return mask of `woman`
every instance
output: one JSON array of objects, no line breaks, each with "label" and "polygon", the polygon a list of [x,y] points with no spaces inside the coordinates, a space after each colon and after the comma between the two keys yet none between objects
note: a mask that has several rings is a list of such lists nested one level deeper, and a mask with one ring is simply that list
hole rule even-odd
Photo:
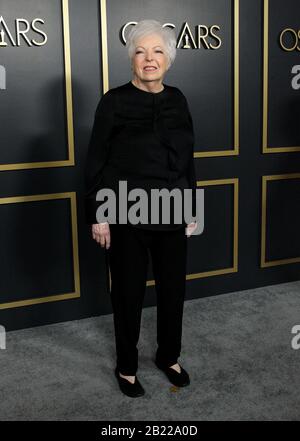
[{"label": "woman", "polygon": [[176,38],[173,30],[154,20],[143,20],[131,29],[126,44],[131,62],[132,78],[129,82],[110,90],[103,95],[97,107],[86,161],[85,176],[86,182],[85,205],[87,223],[92,225],[92,238],[106,250],[111,274],[111,294],[114,322],[117,359],[115,373],[122,393],[132,397],[142,396],[145,392],[136,375],[138,364],[137,344],[139,339],[141,314],[147,278],[148,250],[151,254],[157,297],[157,339],[158,347],[155,359],[155,365],[166,374],[171,383],[181,387],[190,384],[189,374],[177,361],[181,348],[182,322],[186,276],[186,240],[196,227],[197,223],[174,222],[174,214],[171,209],[169,224],[163,223],[160,218],[158,223],[120,223],[118,215],[115,222],[99,222],[96,212],[101,203],[96,198],[97,191],[104,188],[112,189],[119,198],[118,183],[125,180],[129,189],[140,188],[149,194],[151,189],[193,189],[193,216],[195,212],[196,183],[193,156],[193,125],[186,98],[179,89],[163,83],[163,77],[174,61],[176,54]]}]

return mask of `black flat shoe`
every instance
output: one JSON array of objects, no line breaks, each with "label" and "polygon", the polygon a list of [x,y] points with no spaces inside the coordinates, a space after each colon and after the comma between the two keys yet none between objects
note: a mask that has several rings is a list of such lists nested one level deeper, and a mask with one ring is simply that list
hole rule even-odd
[{"label": "black flat shoe", "polygon": [[117,368],[115,368],[115,376],[117,377],[120,389],[124,394],[130,397],[137,397],[141,396],[145,394],[145,391],[138,379],[136,375],[134,384],[124,378],[120,377],[119,373]]},{"label": "black flat shoe", "polygon": [[189,385],[190,383],[190,379],[188,374],[186,370],[180,365],[179,365],[181,369],[181,372],[179,373],[174,369],[170,367],[167,367],[160,365],[156,360],[154,361],[157,367],[165,373],[169,380],[172,384],[179,387],[183,387]]}]

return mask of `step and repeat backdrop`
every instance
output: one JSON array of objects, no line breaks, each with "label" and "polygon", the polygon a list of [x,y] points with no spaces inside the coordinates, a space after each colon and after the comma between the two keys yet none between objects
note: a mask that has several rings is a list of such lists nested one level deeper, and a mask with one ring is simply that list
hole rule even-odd
[{"label": "step and repeat backdrop", "polygon": [[[300,20],[300,4],[298,0],[138,0],[0,0],[0,258],[1,266],[0,289],[0,324],[10,330],[111,313],[110,278],[104,251],[92,238],[90,229],[85,222],[83,197],[84,187],[83,170],[96,107],[103,93],[132,79],[130,65],[125,44],[129,30],[141,19],[152,18],[174,29],[177,37],[177,58],[163,82],[180,88],[188,99],[195,130],[195,148],[194,157],[198,187],[204,189],[205,218],[203,234],[188,238],[187,300],[300,279]],[[156,305],[155,285],[150,261],[145,306]]]}]

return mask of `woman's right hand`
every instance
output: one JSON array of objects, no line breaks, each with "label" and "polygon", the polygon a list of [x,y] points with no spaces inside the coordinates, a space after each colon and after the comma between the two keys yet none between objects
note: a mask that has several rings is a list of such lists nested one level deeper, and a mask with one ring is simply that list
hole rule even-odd
[{"label": "woman's right hand", "polygon": [[185,233],[188,236],[186,237],[190,237],[193,233],[194,231],[197,227],[197,222],[193,222],[189,224],[188,224],[186,228]]},{"label": "woman's right hand", "polygon": [[102,248],[105,246],[107,250],[110,246],[110,240],[111,242],[110,235],[110,230],[108,221],[103,223],[96,224],[92,224],[92,233],[93,239],[95,239],[100,244]]}]

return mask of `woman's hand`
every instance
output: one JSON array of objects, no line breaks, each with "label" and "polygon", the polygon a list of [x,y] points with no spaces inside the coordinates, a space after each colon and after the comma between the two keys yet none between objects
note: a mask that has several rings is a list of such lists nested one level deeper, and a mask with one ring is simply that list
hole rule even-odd
[{"label": "woman's hand", "polygon": [[188,224],[186,228],[186,233],[184,233],[188,236],[186,237],[190,237],[190,236],[197,227],[197,222],[193,222],[189,224]]},{"label": "woman's hand", "polygon": [[110,246],[110,230],[108,221],[103,223],[95,224],[92,225],[92,233],[93,239],[95,239],[100,244],[103,249],[105,245],[107,250]]}]

